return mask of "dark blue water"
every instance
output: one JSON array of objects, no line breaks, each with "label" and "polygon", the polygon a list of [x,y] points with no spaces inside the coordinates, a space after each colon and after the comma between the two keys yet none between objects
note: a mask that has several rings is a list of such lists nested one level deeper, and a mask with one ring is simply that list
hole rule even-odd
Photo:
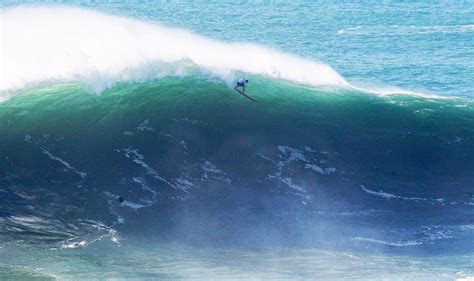
[{"label": "dark blue water", "polygon": [[[333,279],[463,279],[473,275],[474,216],[474,113],[469,76],[471,65],[472,14],[470,5],[447,5],[403,4],[397,5],[321,4],[313,3],[236,5],[155,3],[141,4],[79,4],[102,13],[62,7],[3,9],[5,70],[1,80],[0,131],[0,276],[11,278],[71,278],[204,279],[215,278],[266,279],[270,278]],[[250,79],[247,93],[258,101],[252,102],[232,91],[233,79],[244,75]],[[143,22],[159,22],[192,30],[208,38]],[[228,41],[245,41],[264,46],[232,44]],[[131,16],[137,20],[124,20],[107,14]]]}]

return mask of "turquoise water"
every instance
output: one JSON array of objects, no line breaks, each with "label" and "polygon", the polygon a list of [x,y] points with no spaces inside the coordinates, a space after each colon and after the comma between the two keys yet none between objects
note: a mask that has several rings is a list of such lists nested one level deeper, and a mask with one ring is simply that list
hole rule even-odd
[{"label": "turquoise water", "polygon": [[[0,88],[0,278],[81,279],[379,279],[469,280],[474,274],[474,105],[472,89],[474,18],[473,3],[321,3],[303,2],[281,3],[117,3],[73,2],[23,3],[4,1],[2,7],[2,70]],[[232,90],[238,77],[249,78],[247,93],[258,101],[249,101]]]},{"label": "turquoise water", "polygon": [[[469,97],[473,95],[473,83],[472,79],[474,55],[474,6],[471,1],[441,2],[420,1],[416,3],[380,3],[376,1],[350,2],[338,3],[311,1],[293,1],[289,3],[249,3],[243,2],[221,3],[210,3],[198,1],[192,3],[156,2],[132,3],[134,2],[93,3],[86,1],[59,1],[63,5],[80,6],[102,11],[112,14],[129,16],[143,20],[161,23],[173,27],[180,27],[208,37],[231,42],[249,42],[267,46],[305,57],[312,60],[319,60],[329,64],[350,81],[364,85],[368,84],[375,87],[394,86],[405,89],[440,95],[459,96]],[[15,6],[21,1],[3,1],[2,7]],[[55,1],[40,1],[43,5],[47,3],[59,3]],[[243,61],[249,60],[242,56]]]}]

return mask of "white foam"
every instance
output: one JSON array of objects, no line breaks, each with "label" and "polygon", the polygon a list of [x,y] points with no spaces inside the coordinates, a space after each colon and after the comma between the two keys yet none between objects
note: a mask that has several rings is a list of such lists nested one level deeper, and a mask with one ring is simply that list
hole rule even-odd
[{"label": "white foam", "polygon": [[474,231],[474,225],[461,225],[460,224],[459,229],[467,231]]},{"label": "white foam", "polygon": [[348,86],[347,82],[331,67],[322,63],[303,59],[296,56],[256,45],[240,43],[227,43],[209,39],[187,31],[132,19],[109,15],[87,9],[56,6],[46,7],[17,7],[0,11],[2,58],[2,69],[3,73],[0,77],[1,98],[5,100],[14,93],[12,91],[55,81],[63,81],[84,83],[97,93],[119,81],[138,81],[170,75],[187,75],[190,66],[195,66],[209,74],[217,76],[229,84],[236,78],[236,71],[293,81],[299,83],[318,86]]},{"label": "white foam", "polygon": [[278,149],[283,153],[290,156],[288,160],[291,161],[298,161],[309,162],[308,160],[302,151],[298,149],[287,146],[278,146]]},{"label": "white foam", "polygon": [[177,186],[177,187],[181,189],[185,192],[189,192],[190,189],[194,187],[194,184],[186,179],[184,178],[179,178],[176,180]]},{"label": "white foam", "polygon": [[148,131],[155,132],[155,130],[150,126],[149,125],[149,120],[147,119],[145,120],[144,120],[141,124],[136,127],[136,130],[141,131]]},{"label": "white foam", "polygon": [[[121,206],[128,207],[136,211],[141,208],[151,207],[150,206],[156,201],[143,200],[141,200],[147,204],[145,205],[137,203],[127,200],[123,200],[120,204]],[[103,193],[110,199],[118,200],[121,197],[108,191],[107,191]],[[118,214],[117,221],[119,223],[123,223],[124,219],[119,215]],[[112,203],[109,199],[109,205]]]},{"label": "white foam", "polygon": [[355,26],[357,27],[352,27],[339,30],[338,31],[337,33],[340,34],[348,34],[346,33],[353,34],[359,34],[358,31],[359,29],[360,31],[361,26]]},{"label": "white foam", "polygon": [[204,159],[204,163],[201,167],[204,173],[203,175],[203,179],[207,179],[209,178],[221,180],[227,183],[231,183],[232,182],[228,175],[224,172],[221,170],[217,168],[210,162]]},{"label": "white foam", "polygon": [[24,225],[32,225],[39,224],[44,222],[44,219],[41,218],[36,216],[24,216],[19,215],[15,216],[9,216],[9,220],[10,219],[17,222],[18,223]]},{"label": "white foam", "polygon": [[278,177],[279,180],[286,184],[291,188],[302,193],[306,193],[306,189],[305,188],[294,183],[293,182],[292,178],[288,177]]},{"label": "white foam", "polygon": [[158,172],[148,165],[144,160],[145,159],[143,155],[138,152],[138,149],[133,149],[131,147],[122,150],[125,152],[125,156],[128,158],[132,158],[133,162],[139,165],[144,168],[147,172],[149,174],[154,177],[154,178],[163,182],[173,187],[175,187],[173,184],[158,174]]},{"label": "white foam", "polygon": [[414,240],[407,241],[403,242],[392,242],[380,240],[369,238],[360,237],[356,237],[351,239],[354,240],[368,242],[386,245],[391,246],[400,247],[413,246],[420,245],[423,243],[422,242]]},{"label": "white foam", "polygon": [[373,85],[356,83],[358,85],[352,84],[349,87],[352,89],[363,92],[375,94],[380,96],[401,95],[406,95],[426,98],[443,99],[454,98],[449,96],[439,96],[434,94],[416,91],[412,91],[393,86],[383,85]]},{"label": "white foam", "polygon": [[454,237],[451,235],[452,231],[450,226],[424,226],[420,228],[422,232],[427,238],[425,240],[431,241],[445,239],[449,239]]},{"label": "white foam", "polygon": [[82,247],[86,247],[87,245],[87,241],[83,240],[84,241],[69,241],[65,240],[67,241],[63,241],[62,245],[61,243],[61,248],[64,249],[72,249]]},{"label": "white foam", "polygon": [[[395,199],[410,200],[421,201],[425,201],[429,200],[425,198],[413,197],[405,197],[399,196],[392,194],[384,192],[383,191],[383,190],[378,191],[374,191],[366,188],[366,187],[362,185],[359,187],[361,187],[363,191],[369,194],[382,197],[388,199]],[[435,200],[438,201],[438,200],[439,199]]]},{"label": "white foam", "polygon": [[117,218],[116,222],[119,224],[121,224],[125,223],[125,220],[122,216],[118,215]]},{"label": "white foam", "polygon": [[[278,156],[281,160],[275,161],[271,158],[260,153],[258,155],[262,158],[275,164],[275,165],[278,170],[272,175],[268,175],[268,179],[276,179],[286,184],[290,188],[297,192],[296,195],[301,195],[306,194],[307,190],[304,186],[294,183],[293,178],[291,177],[294,166],[287,166],[288,164],[295,163],[304,164],[303,168],[312,170],[323,175],[326,175],[337,172],[337,169],[333,167],[323,168],[315,164],[311,163],[314,157],[309,156],[306,154],[311,154],[318,153],[318,151],[306,146],[301,149],[299,149],[284,145],[280,145],[277,147],[280,152]],[[306,196],[306,199],[311,201],[310,196]],[[324,151],[320,151],[321,154],[328,154]]]},{"label": "white foam", "polygon": [[336,168],[332,167],[326,168],[322,168],[314,164],[306,164],[305,168],[312,169],[314,171],[319,173],[323,175],[327,175],[333,173],[334,173],[338,170]]},{"label": "white foam", "polygon": [[146,184],[146,181],[144,177],[134,177],[133,176],[132,181],[140,185],[141,189],[151,192],[155,197],[157,194],[157,192],[151,188]]},{"label": "white foam", "polygon": [[99,222],[91,220],[84,220],[81,224],[88,227],[88,231],[81,237],[75,237],[69,238],[59,243],[59,248],[63,249],[67,249],[84,248],[94,243],[102,240],[105,238],[109,239],[112,242],[119,245],[120,243],[120,239],[116,230]]},{"label": "white foam", "polygon": [[125,201],[122,202],[121,205],[124,206],[131,208],[135,211],[139,210],[138,209],[147,207],[147,206],[140,204],[125,200]]},{"label": "white foam", "polygon": [[373,191],[366,188],[365,186],[361,185],[362,190],[369,194],[370,194],[378,196],[389,199],[395,198],[399,198],[399,197],[393,194],[383,192],[382,190],[378,191]]},{"label": "white foam", "polygon": [[272,159],[266,156],[261,153],[257,154],[262,158],[271,162],[274,162]]},{"label": "white foam", "polygon": [[456,281],[474,281],[474,275],[472,276],[464,276],[456,277]]},{"label": "white foam", "polygon": [[[294,148],[287,146],[280,145],[278,147],[279,151],[289,157],[285,162],[279,161],[278,166],[280,170],[287,164],[291,162],[295,162],[299,161],[303,162],[308,163],[310,162],[304,152],[305,150],[307,152],[314,153],[318,151],[308,147],[304,147],[304,151]],[[305,169],[310,169],[314,171],[323,175],[327,175],[332,173],[336,173],[337,169],[333,167],[323,168],[315,164],[310,163],[305,165]],[[328,162],[325,160],[319,160],[319,162],[323,164]],[[327,154],[327,152],[321,152],[319,153]],[[265,158],[262,154],[261,157]]]},{"label": "white foam", "polygon": [[386,199],[395,199],[406,200],[417,201],[422,202],[420,201],[426,202],[432,204],[436,204],[445,205],[446,201],[446,199],[442,198],[431,198],[411,197],[406,197],[393,194],[384,192],[383,190],[377,191],[371,190],[367,188],[363,185],[360,185],[361,189],[365,192],[369,194],[382,197]]},{"label": "white foam", "polygon": [[60,163],[68,169],[73,171],[83,179],[85,179],[87,175],[85,172],[82,172],[77,169],[64,160],[52,154],[51,152],[44,148],[41,148],[42,152],[48,156],[51,159]]}]

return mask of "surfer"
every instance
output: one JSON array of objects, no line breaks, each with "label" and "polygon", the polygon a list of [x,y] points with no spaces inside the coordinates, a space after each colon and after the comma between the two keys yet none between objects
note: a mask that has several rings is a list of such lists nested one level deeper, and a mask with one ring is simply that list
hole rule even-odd
[{"label": "surfer", "polygon": [[[246,94],[245,93],[246,86],[245,86],[248,82],[248,80],[246,79],[242,79],[242,78],[237,81],[237,85],[234,88],[235,92],[236,91],[243,96],[250,100],[255,101],[257,101],[256,100]],[[238,88],[241,87],[242,87],[242,91]]]},{"label": "surfer", "polygon": [[234,90],[240,91],[237,89],[240,87],[242,87],[242,91],[240,92],[245,93],[245,88],[246,90],[245,84],[249,82],[248,81],[247,79],[242,79],[242,78],[237,81],[237,85],[234,88]]}]

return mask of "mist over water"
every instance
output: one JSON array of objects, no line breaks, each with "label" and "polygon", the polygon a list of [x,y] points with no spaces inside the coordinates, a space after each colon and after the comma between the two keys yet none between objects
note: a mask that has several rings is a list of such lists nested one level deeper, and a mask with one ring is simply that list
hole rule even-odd
[{"label": "mist over water", "polygon": [[[5,253],[37,246],[48,256],[70,257],[69,251],[79,251],[94,259],[103,251],[112,258],[131,245],[144,257],[164,247],[185,247],[185,255],[205,255],[218,264],[220,250],[226,251],[230,265],[240,274],[254,274],[241,267],[241,255],[259,256],[251,249],[261,249],[277,259],[273,272],[275,276],[324,274],[305,269],[279,274],[279,253],[297,262],[310,250],[310,260],[328,267],[333,255],[356,255],[366,266],[378,257],[400,259],[396,264],[402,266],[405,254],[417,262],[432,255],[470,255],[473,229],[469,214],[474,200],[472,170],[466,163],[472,163],[473,135],[469,125],[473,117],[472,102],[407,96],[379,97],[356,92],[334,93],[315,92],[304,87],[253,77],[253,85],[259,88],[258,102],[252,103],[228,90],[227,85],[200,78],[167,78],[155,82],[118,85],[98,96],[81,87],[66,84],[31,91],[2,104],[0,114],[3,121],[1,130],[8,133],[1,143],[2,163],[2,234]],[[443,271],[450,276],[466,267],[460,264],[446,270],[435,267],[433,272]],[[53,268],[40,264],[41,272],[58,272]],[[86,265],[92,276],[107,276]],[[180,260],[182,254],[164,257]],[[120,267],[115,269],[124,274],[127,269]],[[341,274],[350,269],[341,266]],[[196,265],[197,273],[205,269]]]},{"label": "mist over water", "polygon": [[[173,22],[173,15],[165,13],[168,4],[147,7],[124,4],[83,8],[65,6],[17,7],[2,8],[2,67],[0,119],[0,276],[7,278],[67,278],[256,279],[370,279],[379,278],[463,280],[473,275],[474,209],[474,106],[461,71],[452,77],[446,72],[444,90],[451,83],[463,91],[433,91],[433,85],[409,78],[410,69],[400,83],[384,83],[387,76],[396,81],[397,70],[381,75],[374,60],[372,81],[381,81],[375,86],[339,75],[355,70],[338,70],[303,53],[305,43],[313,47],[328,39],[329,28],[307,42],[295,40],[293,47],[279,42],[270,29],[260,42],[246,33],[239,38],[249,39],[247,43],[232,43],[223,35],[204,24],[191,27]],[[416,36],[424,46],[427,34],[443,34],[461,42],[470,34],[469,22],[420,23],[416,28],[388,24],[334,28],[334,36],[372,36],[376,47],[384,36]],[[234,79],[243,76],[250,80],[247,93],[258,101],[252,102],[232,91]],[[174,17],[193,10],[193,4],[181,5]],[[262,22],[277,20],[279,13],[290,13],[279,7],[274,18],[263,14]],[[335,46],[329,61],[346,50]],[[420,3],[399,9],[426,9]],[[213,26],[231,29],[230,22]],[[225,5],[216,7],[216,20]],[[309,24],[315,19],[302,12]],[[256,24],[255,34],[265,34]],[[363,47],[354,40],[351,47]],[[426,72],[439,71],[433,65]],[[265,10],[265,3],[254,8]],[[459,14],[456,5],[451,12]]]}]

